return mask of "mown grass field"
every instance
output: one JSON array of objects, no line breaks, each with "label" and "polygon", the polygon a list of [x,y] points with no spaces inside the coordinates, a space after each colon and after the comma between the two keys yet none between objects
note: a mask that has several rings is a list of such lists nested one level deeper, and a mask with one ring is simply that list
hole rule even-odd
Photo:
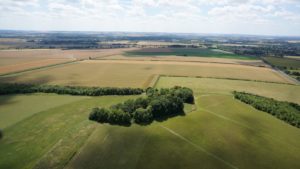
[{"label": "mown grass field", "polygon": [[[201,88],[193,88],[196,93],[196,104],[197,110],[189,113],[186,116],[173,118],[163,122],[156,122],[149,126],[143,127],[135,125],[128,128],[105,125],[97,125],[96,129],[67,166],[68,169],[87,168],[104,168],[108,169],[121,168],[127,169],[176,168],[216,168],[221,169],[225,168],[234,169],[255,169],[282,168],[287,168],[296,169],[300,167],[298,153],[300,149],[300,143],[296,140],[300,139],[300,130],[281,121],[266,113],[258,111],[249,106],[234,99],[229,90],[225,93],[208,89],[202,91]],[[183,79],[178,78],[176,82],[173,80],[173,85],[182,85],[186,84]],[[169,83],[163,83],[166,81],[159,81],[157,87],[169,87]],[[290,98],[286,94],[282,94],[282,98]],[[265,89],[268,90],[267,85]]]},{"label": "mown grass field", "polygon": [[[61,105],[53,106],[36,113],[32,116],[4,129],[4,138],[0,142],[0,168],[20,169],[21,168],[63,168],[63,167],[77,150],[83,144],[85,140],[92,132],[95,126],[96,125],[88,120],[88,114],[93,107],[100,106],[108,106],[114,103],[118,103],[135,96],[127,97],[120,97],[112,96],[108,97],[78,98],[75,97],[72,102]],[[22,105],[20,102],[13,102],[11,106],[18,107]],[[22,98],[25,103],[25,99],[34,101],[35,97],[27,96],[27,98]],[[16,113],[13,110],[9,113]]]},{"label": "mown grass field", "polygon": [[39,112],[72,102],[86,98],[88,97],[76,97],[63,95],[45,94],[33,94],[29,95],[12,95],[0,96],[0,128],[2,129],[14,124],[18,122]]},{"label": "mown grass field", "polygon": [[215,50],[203,48],[158,48],[150,49],[144,48],[146,49],[141,49],[133,51],[130,51],[126,52],[126,55],[129,56],[168,56],[172,55],[179,56],[185,56],[190,57],[188,56],[205,57],[209,57],[224,58],[241,59],[250,60],[257,59],[257,57],[252,56],[248,56],[238,55],[231,53],[219,50]]},{"label": "mown grass field", "polygon": [[300,104],[300,86],[298,85],[279,84],[273,83],[268,83],[248,81],[234,80],[221,79],[203,78],[181,77],[160,77],[156,85],[158,87],[171,87],[175,85],[184,86],[194,89],[197,94],[209,93],[213,94],[216,93],[228,95],[233,91],[243,91],[264,96],[277,99],[278,100],[294,102]]},{"label": "mown grass field", "polygon": [[4,82],[38,83],[56,84],[63,85],[94,86],[101,86],[108,87],[106,86],[121,87],[148,87],[152,82],[156,75],[190,76],[212,77],[241,79],[265,81],[285,83],[293,83],[270,68],[249,66],[232,64],[210,63],[200,63],[171,61],[148,61],[104,60],[92,60],[90,61],[84,61],[73,64],[70,64],[42,70],[35,71],[28,73],[20,74],[17,76],[0,77],[0,80]]},{"label": "mown grass field", "polygon": [[[196,110],[191,112],[192,106],[185,107],[188,113],[184,116],[180,116],[146,126],[133,125],[129,127],[114,126],[106,124],[99,124],[88,120],[88,115],[91,109],[96,106],[108,106],[137,96],[82,97],[70,96],[65,97],[75,97],[73,101],[43,109],[24,119],[4,129],[4,137],[0,142],[0,168],[42,168],[66,168],[70,169],[83,168],[103,168],[107,169],[124,168],[133,169],[162,168],[166,169],[181,168],[189,168],[194,169],[198,168],[239,169],[264,169],[283,168],[296,169],[300,168],[298,153],[300,149],[300,130],[285,123],[266,113],[258,111],[249,106],[234,99],[230,92],[244,88],[252,92],[257,92],[261,95],[299,103],[299,86],[268,83],[231,80],[196,78],[160,77],[156,87],[171,87],[178,85],[190,87],[194,90],[196,98]],[[35,97],[40,97],[44,94],[37,95],[13,96],[8,100],[21,100],[17,102],[13,102],[6,106],[18,107],[28,100],[34,101]]]}]

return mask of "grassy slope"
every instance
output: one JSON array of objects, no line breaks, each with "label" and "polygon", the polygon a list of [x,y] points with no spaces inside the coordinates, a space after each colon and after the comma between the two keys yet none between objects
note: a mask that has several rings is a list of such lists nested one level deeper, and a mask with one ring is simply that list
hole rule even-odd
[{"label": "grassy slope", "polygon": [[198,94],[209,93],[213,93],[230,94],[230,92],[235,90],[239,91],[243,91],[253,93],[264,96],[274,98],[279,100],[286,101],[295,102],[300,104],[300,86],[294,85],[277,84],[273,83],[268,83],[248,81],[232,80],[222,79],[202,78],[180,77],[160,77],[160,78],[157,84],[158,87],[171,87],[177,84],[178,85],[186,86],[194,89]]},{"label": "grassy slope", "polygon": [[[277,167],[295,169],[300,167],[298,153],[300,149],[300,130],[289,125],[265,113],[260,112],[247,105],[237,101],[230,94],[230,90],[237,90],[239,86],[255,92],[263,92],[264,95],[297,102],[299,86],[251,82],[228,80],[189,78],[179,78],[163,77],[158,82],[157,87],[165,87],[180,85],[192,87],[196,93],[197,105],[197,110],[189,113],[185,116],[173,118],[163,122],[156,122],[149,126],[139,126],[123,127],[97,124],[86,119],[91,107],[98,106],[105,106],[125,100],[130,97],[98,97],[85,99],[46,110],[36,114],[4,130],[4,139],[0,141],[0,168],[63,168],[72,157],[71,161],[65,168],[134,168],[138,169],[149,168],[200,168],[251,168],[264,169]],[[13,103],[16,107],[18,102]],[[192,109],[188,106],[187,110]]]},{"label": "grassy slope", "polygon": [[[97,128],[76,156],[72,160],[66,168],[103,168],[108,169],[121,168],[125,169],[178,168],[225,168],[264,169],[277,167],[278,168],[288,168],[295,169],[300,167],[298,153],[300,149],[300,143],[296,140],[300,140],[300,132],[298,129],[288,125],[265,113],[260,112],[253,109],[249,106],[234,100],[232,96],[214,94],[202,97],[198,96],[197,103],[198,110],[190,113],[183,117],[176,117],[164,122],[157,122],[149,126],[143,127],[135,125],[129,128],[105,125],[98,125]],[[216,105],[216,99],[220,104]]]},{"label": "grassy slope", "polygon": [[[111,104],[120,102],[132,97],[118,97],[113,96],[109,97],[99,97],[89,98],[52,108],[36,114],[10,127],[4,129],[4,138],[0,142],[0,168],[8,168],[12,169],[27,168],[48,168],[52,167],[59,168],[63,167],[94,129],[94,123],[90,122],[87,117],[92,107],[99,106],[107,106]],[[11,103],[16,105],[17,107],[19,103]]]},{"label": "grassy slope", "polygon": [[[129,128],[105,125],[98,124],[96,129],[77,155],[72,160],[66,168],[70,169],[83,168],[103,168],[107,169],[114,168],[134,169],[169,168],[231,168],[250,169],[254,168],[258,169],[277,168],[286,168],[295,169],[300,167],[298,153],[300,150],[300,130],[285,123],[275,118],[270,115],[256,110],[251,107],[236,100],[230,94],[230,89],[221,90],[220,88],[212,89],[212,86],[204,86],[198,87],[198,79],[194,79],[194,84],[184,79],[177,78],[177,81],[172,78],[171,83],[162,79],[158,83],[158,87],[168,87],[171,85],[181,85],[192,86],[196,94],[197,101],[196,102],[197,110],[189,113],[186,116],[173,118],[163,122],[156,122],[149,126],[133,126]],[[278,89],[284,91],[289,91],[291,86],[273,86],[273,84],[268,84],[255,90],[268,90],[270,94]],[[289,100],[292,99],[286,92],[279,95],[274,93],[274,96]],[[248,84],[248,85],[254,91],[255,85]],[[218,81],[224,86],[229,84]]]},{"label": "grassy slope", "polygon": [[209,49],[186,49],[182,48],[184,49],[170,49],[170,51],[168,52],[144,52],[143,50],[139,50],[126,52],[126,55],[129,56],[171,56],[169,55],[187,56],[206,57],[224,58],[241,59],[250,60],[257,59],[256,57],[250,56],[245,56],[228,53],[226,52],[216,51]]},{"label": "grassy slope", "polygon": [[10,95],[0,96],[0,128],[5,128],[18,122],[36,113],[55,107],[83,99],[88,97],[76,97],[63,95],[47,94],[32,94],[30,95]]}]

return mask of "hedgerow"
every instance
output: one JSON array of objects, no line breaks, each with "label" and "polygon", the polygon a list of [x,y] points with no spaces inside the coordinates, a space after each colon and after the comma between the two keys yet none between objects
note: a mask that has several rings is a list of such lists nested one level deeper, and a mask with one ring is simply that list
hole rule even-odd
[{"label": "hedgerow", "polygon": [[300,105],[293,103],[281,101],[278,101],[271,98],[268,98],[256,95],[243,92],[239,92],[235,91],[236,92],[233,92],[235,98],[243,102],[252,106],[257,109],[268,113],[296,127],[300,128]]}]

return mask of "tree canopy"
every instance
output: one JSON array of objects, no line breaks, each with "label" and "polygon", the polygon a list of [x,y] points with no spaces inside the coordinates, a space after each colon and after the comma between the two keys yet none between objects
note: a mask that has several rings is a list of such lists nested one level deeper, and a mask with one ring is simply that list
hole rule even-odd
[{"label": "tree canopy", "polygon": [[117,104],[112,106],[108,109],[104,108],[94,108],[90,114],[89,119],[101,123],[118,124],[120,125],[129,124],[132,122],[139,124],[150,124],[153,120],[157,120],[166,119],[173,116],[180,115],[184,115],[184,103],[194,103],[194,98],[192,90],[188,88],[175,87],[170,89],[160,89],[148,88],[146,92],[146,97],[140,97],[136,99],[130,99],[122,103]]},{"label": "tree canopy", "polygon": [[143,89],[137,88],[125,88],[103,87],[89,87],[73,86],[69,86],[47,85],[25,84],[16,84],[4,83],[0,83],[0,95],[14,94],[35,93],[39,92],[42,93],[50,93],[63,94],[76,95],[93,96],[114,95],[138,95],[144,93]]},{"label": "tree canopy", "polygon": [[293,103],[281,101],[278,101],[271,98],[268,98],[256,95],[243,92],[235,92],[237,91],[233,92],[235,98],[243,102],[252,106],[257,109],[268,113],[290,124],[299,128],[300,128],[300,105]]}]

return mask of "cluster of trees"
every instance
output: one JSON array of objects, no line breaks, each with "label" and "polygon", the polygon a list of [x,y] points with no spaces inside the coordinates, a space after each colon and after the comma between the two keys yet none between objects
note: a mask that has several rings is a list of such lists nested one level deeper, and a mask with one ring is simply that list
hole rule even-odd
[{"label": "cluster of trees", "polygon": [[173,116],[180,115],[184,115],[184,103],[194,103],[194,99],[193,92],[191,89],[183,87],[175,87],[170,89],[159,89],[148,88],[146,91],[146,97],[141,97],[134,100],[130,99],[122,103],[114,105],[109,108],[94,108],[90,114],[88,119],[101,123],[105,123],[123,125],[130,125],[132,121],[138,124],[150,124],[154,120],[159,120],[166,119]]},{"label": "cluster of trees", "polygon": [[35,93],[39,92],[42,93],[53,93],[60,94],[79,95],[92,96],[113,95],[137,95],[141,94],[145,91],[144,90],[139,88],[124,88],[102,87],[89,87],[69,86],[47,85],[22,84],[20,84],[0,83],[0,95],[11,94]]},{"label": "cluster of trees", "polygon": [[247,93],[243,92],[238,92],[234,91],[234,97],[239,100],[247,104],[251,105],[255,108],[262,111],[266,112],[290,124],[299,128],[300,128],[300,105],[294,103],[279,101],[273,99],[260,96]]}]

